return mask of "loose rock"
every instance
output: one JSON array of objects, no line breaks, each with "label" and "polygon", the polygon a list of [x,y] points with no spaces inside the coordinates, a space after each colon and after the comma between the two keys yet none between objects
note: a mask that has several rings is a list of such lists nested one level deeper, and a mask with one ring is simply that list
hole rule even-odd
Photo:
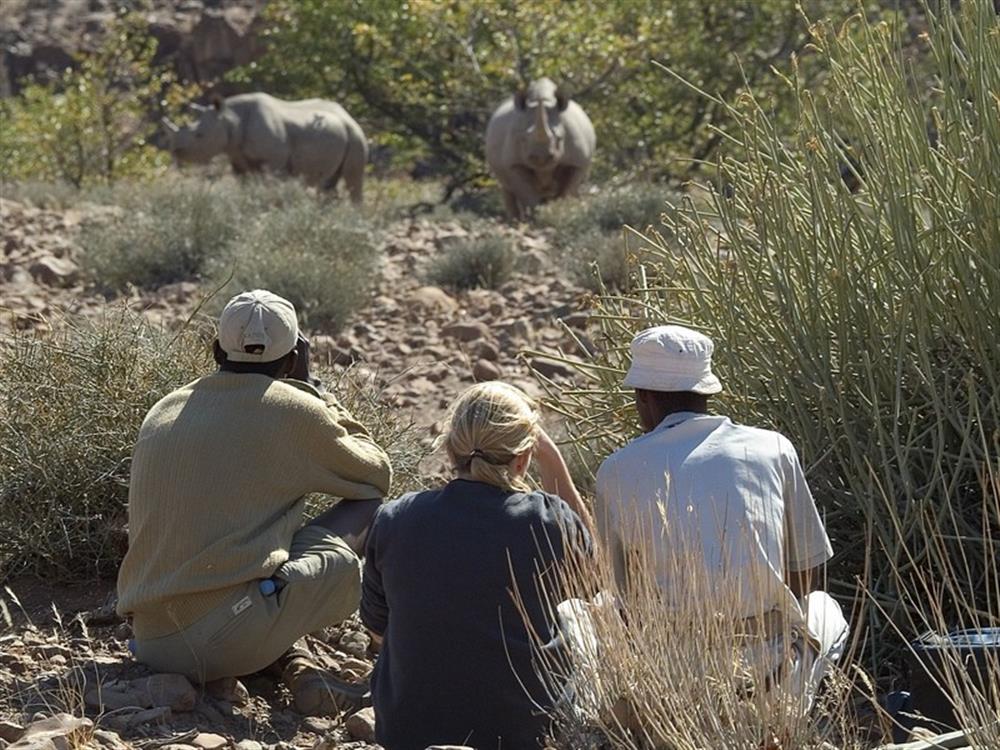
[{"label": "loose rock", "polygon": [[203,750],[222,750],[230,745],[229,739],[219,734],[201,732],[191,740],[192,745]]},{"label": "loose rock", "polygon": [[0,739],[10,743],[17,742],[25,734],[25,728],[11,721],[0,721]]},{"label": "loose rock", "polygon": [[479,359],[473,367],[473,377],[478,382],[497,380],[501,378],[501,372],[499,367],[494,363],[484,359]]},{"label": "loose rock", "polygon": [[21,738],[8,746],[8,750],[70,750],[83,744],[87,735],[93,730],[93,724],[89,719],[76,717],[63,713],[51,717],[32,722],[25,730]]},{"label": "loose rock", "polygon": [[366,707],[351,715],[345,720],[345,727],[352,738],[358,740],[369,741],[373,741],[375,736],[375,715],[372,707]]},{"label": "loose rock", "polygon": [[490,333],[490,328],[484,323],[480,321],[454,323],[443,327],[441,331],[441,335],[447,338],[453,338],[459,341],[466,342],[476,341],[488,337]]}]

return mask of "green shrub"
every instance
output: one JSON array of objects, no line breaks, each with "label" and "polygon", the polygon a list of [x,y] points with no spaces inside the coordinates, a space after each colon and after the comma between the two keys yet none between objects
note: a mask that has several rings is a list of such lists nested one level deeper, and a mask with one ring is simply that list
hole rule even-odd
[{"label": "green shrub", "polygon": [[629,271],[628,257],[638,252],[643,244],[625,226],[640,232],[652,228],[662,234],[666,231],[662,221],[667,201],[674,193],[662,185],[636,183],[609,189],[597,194],[551,202],[540,207],[537,215],[540,223],[552,229],[552,253],[560,267],[567,268],[580,283],[596,292],[603,286],[613,290],[623,290],[627,287]]},{"label": "green shrub", "polygon": [[161,396],[205,371],[210,364],[208,338],[189,331],[176,336],[153,327],[123,309],[94,322],[67,322],[52,334],[17,333],[0,339],[0,579],[21,571],[57,574],[62,581],[114,574],[124,548],[129,459],[137,432],[147,411]]},{"label": "green shrub", "polygon": [[[125,532],[130,459],[139,427],[149,408],[170,391],[215,368],[210,356],[211,329],[171,333],[155,327],[123,308],[95,321],[59,320],[56,332],[45,334],[19,332],[0,339],[0,580],[24,571],[56,575],[64,582],[114,574],[126,547]],[[399,494],[419,487],[419,464],[430,450],[414,423],[384,401],[374,377],[351,369],[337,375],[320,367],[317,373],[348,410],[370,429],[373,438],[388,451],[394,470],[394,493]]]},{"label": "green shrub", "polygon": [[175,115],[181,103],[191,97],[196,89],[177,85],[173,74],[152,64],[157,44],[141,14],[122,14],[109,29],[100,49],[80,57],[78,68],[65,71],[58,80],[47,84],[29,83],[18,96],[0,101],[0,171],[6,180],[32,179],[53,181],[61,179],[76,187],[95,182],[108,182],[125,177],[146,177],[162,172],[169,164],[169,156],[146,142],[158,127],[148,118],[151,112]]},{"label": "green shrub", "polygon": [[129,185],[128,192],[114,191],[110,200],[121,209],[113,218],[87,222],[81,230],[82,264],[92,283],[101,289],[113,292],[124,291],[130,285],[145,288],[154,288],[171,283],[202,278],[211,261],[226,256],[240,220],[241,208],[232,195],[222,192],[203,182],[192,180],[171,180],[145,185]]},{"label": "green shrub", "polygon": [[277,209],[264,212],[254,221],[247,214],[242,217],[244,223],[232,245],[231,260],[216,262],[215,274],[222,277],[230,267],[235,278],[228,289],[266,288],[292,301],[298,312],[300,323],[311,328],[338,329],[354,311],[365,304],[377,278],[379,254],[370,227],[349,207],[338,209],[327,201],[306,195],[303,199]]},{"label": "green shrub", "polygon": [[380,134],[380,141],[404,157],[427,156],[453,186],[478,184],[485,172],[481,138],[493,109],[517,87],[545,74],[560,84],[588,111],[598,133],[597,174],[632,169],[640,163],[659,173],[685,172],[694,160],[707,159],[722,140],[714,128],[732,119],[725,108],[703,99],[693,87],[659,72],[649,61],[666,61],[714,96],[731,97],[744,90],[748,81],[779,112],[792,94],[768,74],[772,65],[782,66],[808,43],[807,26],[798,5],[809,11],[846,14],[857,6],[853,1],[808,0],[800,4],[776,0],[706,3],[701,0],[675,0],[667,9],[654,0],[572,3],[544,0],[509,3],[459,3],[411,2],[404,9],[396,2],[359,3],[354,0],[279,0],[266,5],[266,55],[237,74],[242,83],[292,97],[331,96]]},{"label": "green shrub", "polygon": [[665,186],[657,184],[631,183],[621,186],[607,189],[595,194],[555,201],[545,204],[538,209],[537,217],[540,224],[551,227],[557,232],[557,237],[564,235],[574,237],[597,231],[618,233],[626,225],[642,232],[650,226],[662,229],[662,218],[668,198],[672,197],[673,192]]},{"label": "green shrub", "polygon": [[510,277],[514,267],[514,252],[510,238],[494,235],[485,235],[459,240],[447,246],[442,253],[433,259],[432,264],[427,273],[428,280],[434,284],[458,290],[477,288],[496,289]]},{"label": "green shrub", "polygon": [[336,373],[319,368],[317,374],[353,416],[367,428],[373,440],[385,450],[391,461],[393,472],[391,496],[395,497],[426,487],[426,477],[421,474],[420,465],[431,452],[433,446],[427,438],[427,428],[415,422],[413,416],[393,406],[384,394],[384,386],[377,374],[357,367],[351,367]]},{"label": "green shrub", "polygon": [[[996,549],[982,528],[982,473],[1000,460],[1000,304],[1000,128],[995,95],[1000,89],[1000,22],[988,0],[969,0],[954,11],[944,2],[924,41],[934,83],[925,99],[914,94],[926,81],[912,79],[889,26],[855,20],[845,34],[822,23],[813,27],[813,47],[831,69],[823,95],[810,92],[797,78],[787,81],[796,106],[794,127],[788,132],[748,96],[728,108],[735,122],[718,169],[731,188],[712,192],[707,205],[685,198],[665,213],[671,243],[650,236],[639,287],[624,296],[606,296],[598,303],[596,336],[602,355],[582,366],[590,386],[561,392],[556,398],[594,465],[637,431],[630,396],[621,389],[631,335],[647,325],[676,321],[699,326],[717,340],[715,363],[726,389],[720,408],[740,421],[777,429],[789,435],[800,451],[837,551],[829,585],[837,595],[854,596],[856,576],[869,574],[872,596],[891,614],[899,599],[894,572],[928,559],[927,546],[940,543],[967,591],[984,607],[983,564]],[[846,157],[841,132],[861,133],[860,189],[852,194],[840,176]],[[885,635],[886,620],[875,607],[866,616],[878,636]],[[991,539],[997,539],[998,518],[991,518]]]}]

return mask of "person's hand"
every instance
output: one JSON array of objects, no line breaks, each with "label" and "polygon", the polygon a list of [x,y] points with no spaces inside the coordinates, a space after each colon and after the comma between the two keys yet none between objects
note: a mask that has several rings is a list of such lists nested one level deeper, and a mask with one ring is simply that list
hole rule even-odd
[{"label": "person's hand", "polygon": [[289,373],[287,377],[308,383],[312,382],[309,369],[310,341],[299,331],[296,347],[297,356],[294,368]]},{"label": "person's hand", "polygon": [[540,467],[554,467],[560,465],[563,461],[561,452],[549,434],[543,429],[539,427],[536,443],[534,448],[536,460],[538,461]]}]

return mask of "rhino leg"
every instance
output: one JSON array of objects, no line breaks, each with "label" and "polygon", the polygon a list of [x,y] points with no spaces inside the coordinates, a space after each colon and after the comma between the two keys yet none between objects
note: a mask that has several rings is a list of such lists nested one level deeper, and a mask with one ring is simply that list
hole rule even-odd
[{"label": "rhino leg", "polygon": [[526,219],[541,202],[541,196],[536,185],[536,179],[534,171],[521,165],[514,165],[509,167],[498,170],[496,174],[498,180],[504,189],[505,204],[511,219],[521,220]]},{"label": "rhino leg", "polygon": [[521,210],[516,195],[512,192],[504,188],[502,192],[505,209],[509,218],[521,220]]},{"label": "rhino leg", "polygon": [[365,168],[367,160],[367,151],[362,144],[352,142],[349,146],[342,169],[342,175],[352,203],[356,205],[361,205],[363,201],[363,187]]},{"label": "rhino leg", "polygon": [[561,165],[556,168],[555,175],[556,188],[555,197],[560,198],[567,196],[577,195],[580,187],[587,175],[589,169],[585,168],[567,165]]}]

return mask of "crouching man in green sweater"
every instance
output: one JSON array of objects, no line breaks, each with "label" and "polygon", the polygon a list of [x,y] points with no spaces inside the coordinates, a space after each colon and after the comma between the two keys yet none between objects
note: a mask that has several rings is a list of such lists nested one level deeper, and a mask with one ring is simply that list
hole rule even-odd
[{"label": "crouching man in green sweater", "polygon": [[[369,525],[391,482],[389,458],[332,395],[317,390],[309,374],[307,341],[300,336],[293,305],[268,291],[256,290],[233,297],[221,314],[214,354],[220,369],[175,391],[154,405],[142,424],[133,456],[129,497],[129,547],[118,577],[119,613],[132,618],[136,658],[156,670],[183,674],[204,684],[248,674],[273,665],[280,666],[300,712],[314,714],[335,712],[345,687],[290,647],[299,637],[343,620],[356,610],[360,599],[360,561]],[[306,494],[321,493],[345,499],[303,526]]]}]

